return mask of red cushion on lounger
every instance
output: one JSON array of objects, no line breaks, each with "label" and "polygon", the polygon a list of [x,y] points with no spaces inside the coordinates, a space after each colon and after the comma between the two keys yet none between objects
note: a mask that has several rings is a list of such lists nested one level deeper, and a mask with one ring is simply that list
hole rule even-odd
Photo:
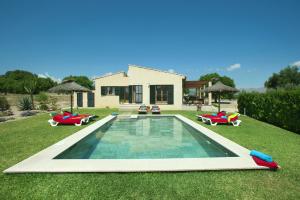
[{"label": "red cushion on lounger", "polygon": [[67,111],[65,111],[64,110],[63,115],[66,116],[72,115],[72,113]]},{"label": "red cushion on lounger", "polygon": [[273,161],[271,162],[267,162],[257,157],[253,156],[252,157],[253,159],[257,165],[262,166],[269,167],[271,169],[276,169],[278,168],[278,164],[277,163]]}]

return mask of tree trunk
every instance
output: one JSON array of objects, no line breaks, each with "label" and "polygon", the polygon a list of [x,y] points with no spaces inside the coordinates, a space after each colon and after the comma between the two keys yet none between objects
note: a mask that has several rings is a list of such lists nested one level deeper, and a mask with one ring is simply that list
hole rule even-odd
[{"label": "tree trunk", "polygon": [[221,99],[220,101],[221,97],[220,99],[221,94],[219,93],[218,95],[219,99],[218,112],[220,112],[220,103]]},{"label": "tree trunk", "polygon": [[34,110],[35,109],[34,100],[33,94],[31,92],[30,96],[32,103],[32,109]]}]

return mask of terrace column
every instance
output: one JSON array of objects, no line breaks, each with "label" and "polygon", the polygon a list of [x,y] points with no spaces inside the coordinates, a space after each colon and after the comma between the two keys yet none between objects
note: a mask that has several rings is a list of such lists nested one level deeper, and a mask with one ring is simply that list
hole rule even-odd
[{"label": "terrace column", "polygon": [[200,86],[199,91],[199,97],[201,100],[202,96],[202,91],[201,93],[202,88]]},{"label": "terrace column", "polygon": [[[208,105],[212,105],[212,94],[210,91],[208,94]],[[212,82],[210,80],[208,83],[208,87],[211,87],[212,86]]]},{"label": "terrace column", "polygon": [[87,103],[88,99],[87,101],[88,97],[88,92],[83,92],[82,95],[83,107],[88,107],[88,101]]}]

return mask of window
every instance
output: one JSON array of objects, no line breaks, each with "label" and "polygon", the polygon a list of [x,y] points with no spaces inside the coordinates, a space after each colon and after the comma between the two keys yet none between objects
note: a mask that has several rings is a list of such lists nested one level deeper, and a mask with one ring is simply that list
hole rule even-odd
[{"label": "window", "polygon": [[119,99],[120,103],[142,103],[143,99],[142,92],[142,85],[132,85],[130,86],[102,86],[101,89],[101,96],[119,96]]},{"label": "window", "polygon": [[150,104],[173,104],[174,102],[174,86],[172,85],[151,85],[150,88]]},{"label": "window", "polygon": [[111,95],[119,95],[120,87],[108,86],[102,86],[101,89],[101,94],[102,96]]},{"label": "window", "polygon": [[129,103],[142,103],[142,85],[130,85],[129,88]]},{"label": "window", "polygon": [[141,85],[137,85],[133,88],[135,88],[135,103],[142,103],[142,86]]},{"label": "window", "polygon": [[121,104],[126,103],[130,102],[129,101],[129,87],[119,87],[119,99]]}]

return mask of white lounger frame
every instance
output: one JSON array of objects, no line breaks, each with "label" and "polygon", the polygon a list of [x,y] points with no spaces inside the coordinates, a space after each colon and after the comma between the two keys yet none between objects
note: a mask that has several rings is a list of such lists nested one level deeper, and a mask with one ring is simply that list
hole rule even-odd
[{"label": "white lounger frame", "polygon": [[[217,122],[213,123],[210,118],[204,117],[200,115],[197,115],[198,120],[200,120],[205,123],[208,123],[209,125],[216,126],[218,123]],[[239,126],[242,121],[240,120],[237,120],[229,122],[234,126]],[[240,114],[237,115],[240,116]]]},{"label": "white lounger frame", "polygon": [[[202,121],[205,123],[208,123],[209,125],[216,126],[218,123],[217,122],[213,123],[210,118],[206,118],[202,117]],[[239,126],[242,121],[240,120],[237,120],[229,122],[230,123],[234,126]]]}]

